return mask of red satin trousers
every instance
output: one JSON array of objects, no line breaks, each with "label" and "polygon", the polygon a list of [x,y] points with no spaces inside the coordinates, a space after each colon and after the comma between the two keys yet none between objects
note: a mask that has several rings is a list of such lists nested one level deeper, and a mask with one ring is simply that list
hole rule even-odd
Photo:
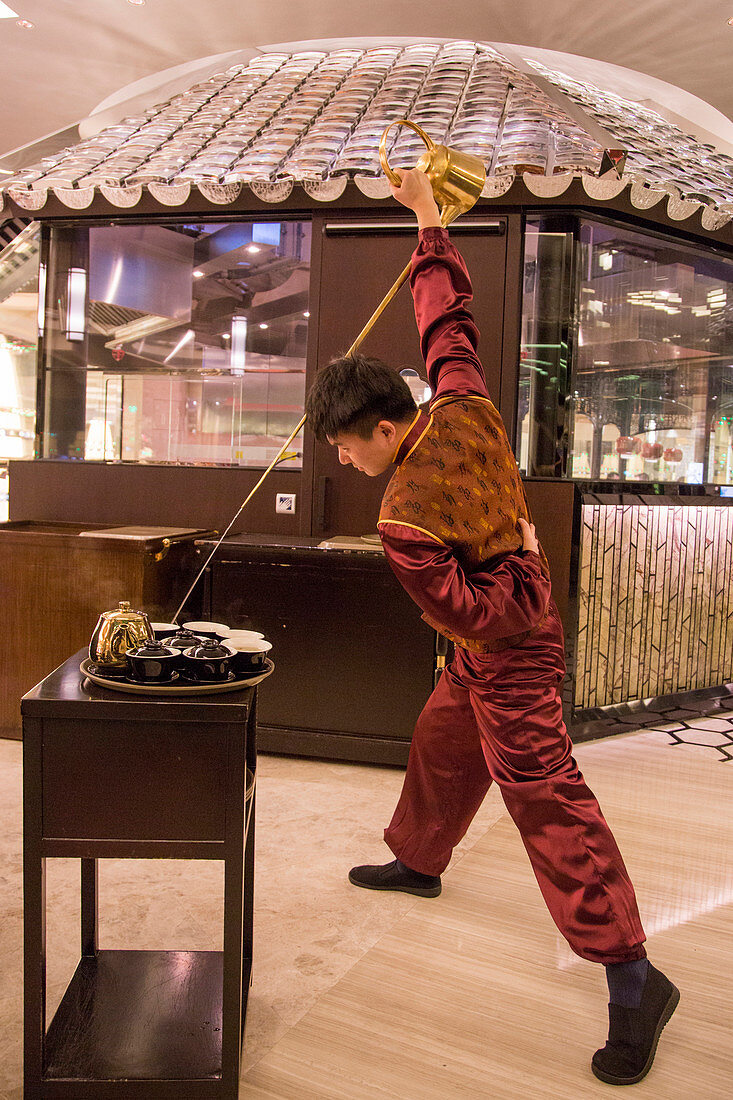
[{"label": "red satin trousers", "polygon": [[644,958],[644,935],[631,882],[611,830],[576,764],[563,719],[559,690],[565,671],[562,625],[553,602],[547,619],[538,632],[517,646],[482,656],[457,647],[454,661],[446,668],[418,720],[413,737],[403,789],[384,839],[396,857],[414,870],[431,875],[441,875],[493,782],[497,782],[509,814],[517,825],[550,914],[571,947],[580,957],[603,964]]}]

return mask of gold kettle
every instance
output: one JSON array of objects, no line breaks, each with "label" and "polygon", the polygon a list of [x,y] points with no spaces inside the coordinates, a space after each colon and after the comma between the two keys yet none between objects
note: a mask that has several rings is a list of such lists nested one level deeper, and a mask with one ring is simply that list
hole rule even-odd
[{"label": "gold kettle", "polygon": [[387,136],[392,126],[407,126],[415,132],[426,145],[426,151],[419,159],[415,167],[424,172],[430,181],[436,201],[440,208],[443,225],[447,225],[458,216],[472,208],[481,194],[486,178],[485,166],[479,157],[461,152],[443,145],[436,145],[420,126],[408,119],[400,119],[392,122],[385,128],[380,141],[379,152],[382,168],[393,186],[401,186],[401,177],[389,166],[386,149]]},{"label": "gold kettle", "polygon": [[125,671],[127,664],[126,657],[128,650],[154,639],[154,633],[147,614],[143,612],[132,610],[129,601],[120,601],[118,608],[101,614],[92,636],[89,647],[89,656],[92,663],[104,672]]}]

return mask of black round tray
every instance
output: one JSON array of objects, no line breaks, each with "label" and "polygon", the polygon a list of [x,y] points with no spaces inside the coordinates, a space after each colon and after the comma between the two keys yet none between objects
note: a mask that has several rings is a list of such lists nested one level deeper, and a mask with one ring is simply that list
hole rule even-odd
[{"label": "black round tray", "polygon": [[257,685],[274,671],[274,664],[271,659],[265,658],[265,671],[221,682],[199,683],[182,682],[178,680],[171,683],[145,684],[126,678],[117,678],[105,677],[92,669],[96,668],[88,657],[80,663],[80,670],[85,678],[102,687],[121,692],[148,695],[197,695],[230,692]]}]

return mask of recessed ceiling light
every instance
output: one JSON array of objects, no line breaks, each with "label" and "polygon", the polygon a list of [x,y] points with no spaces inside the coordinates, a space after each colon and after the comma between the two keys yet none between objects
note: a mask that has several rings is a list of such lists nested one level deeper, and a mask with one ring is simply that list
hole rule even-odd
[{"label": "recessed ceiling light", "polygon": [[222,339],[227,340],[231,338],[231,334],[229,333],[223,333],[222,335]]},{"label": "recessed ceiling light", "polygon": [[305,311],[304,310],[303,315],[305,318],[309,318],[310,316],[310,311]]},{"label": "recessed ceiling light", "polygon": [[252,254],[259,253],[261,250],[259,246],[255,244],[251,244],[251,245],[247,247],[247,251]]},{"label": "recessed ceiling light", "polygon": [[142,6],[145,4],[146,0],[127,0],[127,2],[135,6]]},{"label": "recessed ceiling light", "polygon": [[199,270],[194,270],[193,273],[193,277],[195,278],[199,278],[204,277],[205,273]]},{"label": "recessed ceiling light", "polygon": [[268,329],[269,326],[265,323],[260,323],[259,327],[261,330],[265,330]]},{"label": "recessed ceiling light", "polygon": [[24,19],[17,20],[16,25],[24,29],[34,29],[35,25],[31,22]]}]

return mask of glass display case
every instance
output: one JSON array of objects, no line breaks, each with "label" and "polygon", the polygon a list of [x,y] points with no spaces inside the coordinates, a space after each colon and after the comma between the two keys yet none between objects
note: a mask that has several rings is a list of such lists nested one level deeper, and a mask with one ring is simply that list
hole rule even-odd
[{"label": "glass display case", "polygon": [[[208,465],[267,466],[303,413],[309,308],[310,223],[305,221],[239,221],[235,222],[55,227],[50,230],[45,316],[42,458]],[[301,467],[302,443],[298,436],[283,465]]]},{"label": "glass display case", "polygon": [[0,523],[8,520],[8,492],[7,463],[10,459],[31,458],[34,452],[36,405],[36,365],[38,326],[39,230],[38,224],[31,224],[22,230],[0,253]]},{"label": "glass display case", "polygon": [[550,215],[528,219],[526,230],[518,430],[519,462],[524,473],[580,479],[725,484],[733,483],[733,260],[697,250],[683,243],[598,220]]}]

